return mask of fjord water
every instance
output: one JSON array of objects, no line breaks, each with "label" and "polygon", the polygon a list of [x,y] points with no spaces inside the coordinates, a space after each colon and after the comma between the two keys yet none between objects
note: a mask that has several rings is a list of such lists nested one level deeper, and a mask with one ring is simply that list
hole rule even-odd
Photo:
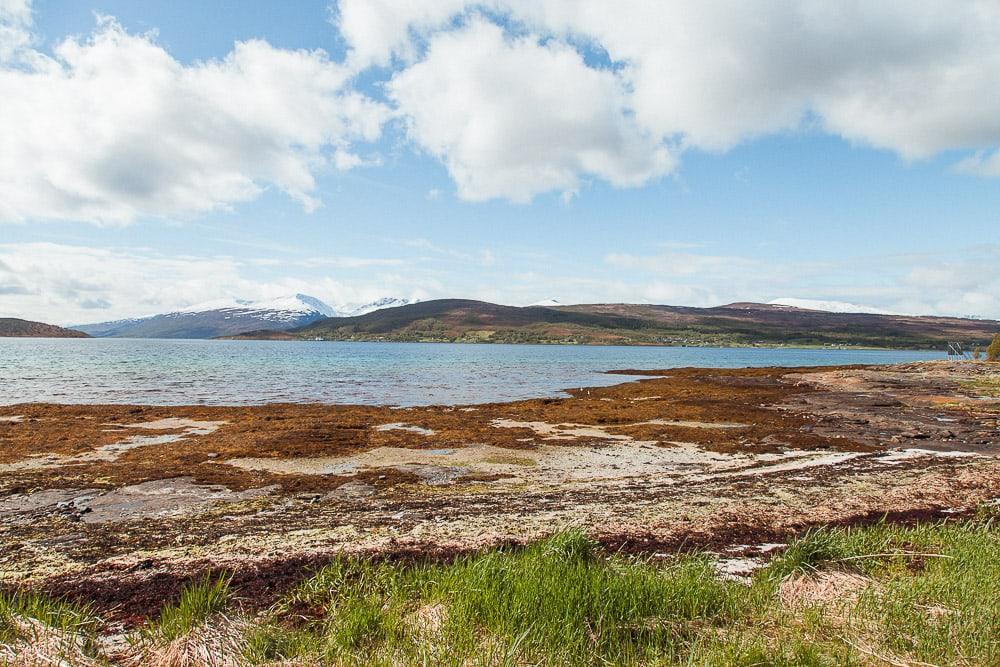
[{"label": "fjord water", "polygon": [[662,369],[687,366],[719,367],[829,365],[865,363],[879,364],[942,358],[942,352],[865,350],[521,345],[118,339],[56,339],[0,338],[0,405],[26,402],[233,405],[278,402],[305,402],[410,405],[489,402],[562,395],[562,389],[614,384],[631,378],[603,373],[615,369]]}]

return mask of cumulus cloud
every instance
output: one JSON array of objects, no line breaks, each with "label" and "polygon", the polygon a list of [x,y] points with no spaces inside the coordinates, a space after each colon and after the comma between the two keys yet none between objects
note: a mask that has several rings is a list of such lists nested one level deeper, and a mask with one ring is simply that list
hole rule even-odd
[{"label": "cumulus cloud", "polygon": [[1000,143],[1000,102],[984,104],[982,92],[1000,85],[1000,45],[995,38],[1000,25],[1000,7],[994,3],[933,0],[888,3],[767,0],[739,4],[691,0],[667,3],[634,2],[625,12],[620,5],[599,1],[544,0],[540,2],[510,0],[511,11],[540,28],[596,40],[613,61],[624,63],[623,75],[634,88],[633,103],[639,122],[663,135],[680,135],[692,146],[724,149],[752,136],[798,127],[806,114],[815,114],[826,129],[843,137],[896,151],[909,158],[924,157],[946,149]]},{"label": "cumulus cloud", "polygon": [[415,35],[441,26],[456,14],[463,13],[468,0],[434,0],[430,2],[400,2],[396,0],[372,0],[356,2],[342,2],[333,6],[333,23],[350,46],[349,60],[353,68],[361,69],[371,66],[389,66],[396,55],[404,60],[411,60],[418,54],[413,39]]},{"label": "cumulus cloud", "polygon": [[559,42],[540,43],[532,37],[509,38],[498,25],[476,18],[460,29],[432,36],[424,59],[395,75],[388,85],[389,95],[407,119],[410,138],[445,163],[462,198],[475,201],[501,197],[524,203],[541,192],[576,190],[581,176],[594,175],[618,186],[637,186],[669,170],[674,162],[664,146],[641,130],[625,112],[625,92],[612,72],[588,67],[577,50]]},{"label": "cumulus cloud", "polygon": [[141,216],[175,216],[226,208],[257,197],[266,187],[277,187],[311,210],[320,203],[314,194],[316,173],[330,164],[343,170],[362,163],[351,146],[377,139],[390,111],[349,88],[351,72],[321,51],[280,50],[261,40],[240,41],[224,59],[183,65],[157,44],[153,35],[130,34],[112,19],[102,18],[90,37],[67,39],[56,46],[51,56],[29,48],[24,38],[31,11],[25,1],[0,0],[0,100],[0,222],[46,219],[81,220],[104,224],[127,223]]},{"label": "cumulus cloud", "polygon": [[[334,62],[323,51],[281,50],[259,39],[240,42],[220,60],[181,64],[149,34],[131,34],[106,17],[89,36],[66,39],[45,53],[33,41],[31,0],[0,0],[0,221],[58,219],[122,224],[143,216],[180,216],[237,206],[274,187],[311,210],[320,204],[315,178],[322,169],[351,169],[379,163],[358,148],[379,139],[384,125],[397,117],[414,146],[442,161],[456,184],[458,197],[473,201],[500,198],[523,202],[548,191],[571,196],[589,179],[620,187],[640,186],[676,169],[684,149],[723,150],[759,136],[813,126],[853,142],[890,150],[910,161],[953,150],[969,151],[956,165],[958,172],[1000,177],[1000,98],[989,93],[1000,86],[1000,3],[981,1],[922,0],[911,2],[760,0],[737,4],[700,0],[665,2],[586,0],[339,0],[331,20],[348,47],[344,62]],[[383,103],[357,91],[357,76],[374,68],[387,96]]]},{"label": "cumulus cloud", "polygon": [[[389,86],[417,144],[443,161],[466,199],[505,197],[520,201],[547,190],[572,190],[580,177],[590,174],[618,185],[638,185],[676,165],[664,147],[724,150],[756,136],[814,126],[853,142],[894,151],[905,159],[922,159],[951,149],[992,150],[1000,143],[1000,98],[987,92],[1000,88],[1000,5],[990,2],[931,0],[886,3],[767,0],[738,4],[692,0],[661,2],[589,0],[482,0],[456,1],[341,0],[339,27],[358,59],[387,65],[396,54],[403,68]],[[961,163],[960,170],[985,175],[1000,175],[996,153],[984,153]],[[570,52],[598,54],[587,63]],[[498,23],[515,36],[501,37]]]}]

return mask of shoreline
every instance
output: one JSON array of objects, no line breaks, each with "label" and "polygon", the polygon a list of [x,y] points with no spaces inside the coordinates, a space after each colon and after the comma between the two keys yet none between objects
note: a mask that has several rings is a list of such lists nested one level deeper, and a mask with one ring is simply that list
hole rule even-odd
[{"label": "shoreline", "polygon": [[716,349],[783,349],[904,352],[922,352],[946,354],[946,348],[911,347],[897,347],[845,344],[751,343],[715,344],[710,345],[639,342],[633,343],[572,342],[560,341],[521,342],[477,340],[391,340],[372,338],[359,339],[337,338],[326,339],[302,338],[290,335],[286,337],[247,337],[241,334],[208,338],[175,338],[88,336],[82,337],[0,336],[0,340],[38,340],[57,341],[61,340],[116,341],[175,341],[179,342],[206,341],[236,342],[243,341],[266,342],[398,344],[459,345],[476,345],[499,346],[503,345],[548,347],[557,346],[571,347],[672,348]]},{"label": "shoreline", "polygon": [[953,516],[1000,497],[1000,398],[981,398],[976,387],[999,370],[985,364],[940,361],[884,366],[719,369],[666,369],[615,385],[569,390],[570,396],[487,404],[395,408],[358,405],[280,404],[235,407],[24,404],[0,407],[0,586],[18,585],[108,604],[127,604],[150,609],[205,572],[225,571],[248,582],[266,572],[290,581],[341,553],[400,558],[448,557],[505,544],[524,544],[573,525],[611,549],[646,554],[701,546],[717,550],[785,541],[812,526],[864,524],[885,516],[898,520]]}]

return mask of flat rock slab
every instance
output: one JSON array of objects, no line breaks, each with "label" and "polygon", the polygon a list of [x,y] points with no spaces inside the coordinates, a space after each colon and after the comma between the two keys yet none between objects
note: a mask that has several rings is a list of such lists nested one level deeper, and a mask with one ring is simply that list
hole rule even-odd
[{"label": "flat rock slab", "polygon": [[27,494],[15,494],[0,500],[0,517],[19,515],[30,515],[38,512],[49,511],[64,504],[73,504],[77,499],[90,497],[90,495],[96,491],[92,489],[46,489]]},{"label": "flat rock slab", "polygon": [[57,512],[76,517],[86,523],[100,523],[144,519],[176,517],[191,511],[225,503],[233,503],[269,495],[275,488],[267,487],[235,492],[218,485],[199,485],[189,477],[150,481],[109,491],[93,489],[50,489],[10,496],[0,501],[0,517],[14,517],[19,515],[25,519],[38,514]]},{"label": "flat rock slab", "polygon": [[119,522],[134,519],[151,519],[177,516],[195,509],[223,503],[233,503],[267,495],[273,488],[261,488],[235,492],[218,485],[199,485],[188,477],[152,481],[128,486],[106,493],[96,494],[82,503],[82,520],[87,523]]}]

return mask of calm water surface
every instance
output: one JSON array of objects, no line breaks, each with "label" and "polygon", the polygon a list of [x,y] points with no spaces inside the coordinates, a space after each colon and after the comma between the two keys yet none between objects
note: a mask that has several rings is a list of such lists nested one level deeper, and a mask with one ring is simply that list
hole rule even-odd
[{"label": "calm water surface", "polygon": [[824,365],[864,363],[889,363],[942,358],[942,352],[733,348],[620,347],[262,341],[85,339],[0,339],[0,405],[27,402],[239,405],[273,402],[308,402],[407,405],[490,402],[559,395],[566,388],[615,384],[630,378],[602,373],[614,369],[660,369],[685,366],[722,367]]}]

